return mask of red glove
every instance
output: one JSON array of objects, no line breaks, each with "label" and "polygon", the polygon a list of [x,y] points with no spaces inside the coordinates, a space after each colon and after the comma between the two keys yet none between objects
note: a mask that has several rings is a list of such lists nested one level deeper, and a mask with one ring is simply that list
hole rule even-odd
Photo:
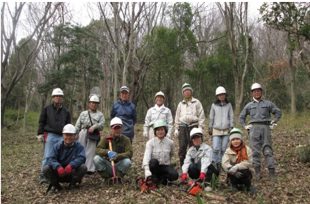
[{"label": "red glove", "polygon": [[201,181],[204,181],[205,177],[205,173],[201,172],[199,178]]},{"label": "red glove", "polygon": [[65,171],[63,167],[60,167],[57,169],[59,177],[63,177],[65,175]]},{"label": "red glove", "polygon": [[183,181],[187,179],[187,174],[185,173],[184,172],[180,180]]},{"label": "red glove", "polygon": [[70,164],[66,166],[64,171],[65,175],[70,175],[72,170],[72,166]]}]

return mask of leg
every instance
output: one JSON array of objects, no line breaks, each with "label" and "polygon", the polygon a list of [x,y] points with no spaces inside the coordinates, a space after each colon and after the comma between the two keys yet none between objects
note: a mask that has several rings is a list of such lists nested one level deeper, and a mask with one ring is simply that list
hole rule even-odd
[{"label": "leg", "polygon": [[216,163],[220,163],[219,155],[219,151],[220,137],[218,136],[213,136],[212,139],[213,155],[213,158],[215,162]]},{"label": "leg", "polygon": [[103,158],[98,155],[96,155],[93,160],[94,162],[95,167],[99,174],[104,178],[108,178],[113,176],[112,168],[111,163],[107,160]]},{"label": "leg", "polygon": [[188,172],[190,178],[195,179],[199,178],[200,173],[201,165],[193,163],[191,163],[189,167]]},{"label": "leg", "polygon": [[273,154],[272,143],[270,132],[270,130],[269,126],[266,126],[266,125],[262,127],[263,131],[263,153],[265,158],[266,164],[268,168],[269,172],[269,176],[272,182],[273,181],[275,180],[275,162]]},{"label": "leg", "polygon": [[150,170],[152,174],[153,175],[154,175],[158,178],[161,176],[159,166],[159,161],[156,159],[151,159],[149,163]]},{"label": "leg", "polygon": [[222,158],[225,152],[228,147],[229,137],[229,135],[225,135],[221,136],[222,138],[221,152],[220,157],[220,163],[222,162]]},{"label": "leg", "polygon": [[122,177],[129,172],[130,168],[132,164],[131,160],[128,158],[126,158],[120,161],[115,164],[115,169],[116,173],[117,171],[121,173],[120,176],[121,177]]},{"label": "leg", "polygon": [[183,165],[187,149],[188,141],[188,140],[186,136],[187,136],[186,129],[185,127],[181,126],[179,128],[179,151],[180,163],[180,167],[184,166]]},{"label": "leg", "polygon": [[97,141],[93,140],[91,140],[87,139],[87,142],[85,148],[86,160],[85,164],[87,167],[87,171],[90,172],[95,172],[95,166],[93,160],[93,159],[95,156],[96,155],[95,152],[97,144]]},{"label": "leg", "polygon": [[219,174],[219,170],[211,163],[208,167],[208,169],[205,177],[205,181],[211,183],[212,179],[212,176],[213,174],[217,176],[218,178]]},{"label": "leg", "polygon": [[262,179],[261,178],[261,169],[260,171],[261,165],[261,153],[260,153],[262,145],[261,136],[261,130],[260,125],[253,125],[252,129],[250,131],[250,143],[252,148],[253,154],[253,167],[255,168],[256,178],[258,180]]},{"label": "leg", "polygon": [[159,169],[160,173],[161,174],[163,179],[162,183],[163,185],[167,185],[167,182],[170,181],[174,181],[178,179],[178,173],[173,167],[166,165],[159,165]]},{"label": "leg", "polygon": [[72,179],[71,183],[75,183],[74,184],[78,182],[79,184],[86,173],[87,171],[87,166],[84,164],[81,165],[76,169],[75,170],[72,174]]}]

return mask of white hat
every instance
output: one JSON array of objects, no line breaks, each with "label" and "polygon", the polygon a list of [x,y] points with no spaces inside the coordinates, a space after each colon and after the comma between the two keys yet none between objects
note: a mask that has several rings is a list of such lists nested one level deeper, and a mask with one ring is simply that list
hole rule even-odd
[{"label": "white hat", "polygon": [[182,95],[184,91],[187,90],[191,90],[192,93],[193,91],[193,90],[190,84],[186,83],[184,83],[182,87]]},{"label": "white hat", "polygon": [[252,83],[251,90],[252,91],[255,89],[261,89],[262,91],[262,86],[258,83],[254,83],[253,85]]},{"label": "white hat", "polygon": [[216,96],[220,94],[226,94],[226,91],[224,87],[220,86],[216,89]]},{"label": "white hat", "polygon": [[120,92],[125,91],[127,91],[129,94],[129,88],[127,86],[123,86],[120,88]]},{"label": "white hat", "polygon": [[156,93],[154,98],[156,99],[157,96],[163,96],[161,97],[165,98],[165,96],[163,92],[161,91],[160,91]]},{"label": "white hat", "polygon": [[202,137],[203,135],[201,128],[193,128],[190,132],[190,141],[194,136],[198,136]]},{"label": "white hat", "polygon": [[67,133],[76,134],[76,131],[75,126],[72,125],[72,124],[68,124],[64,126],[62,133]]},{"label": "white hat", "polygon": [[55,95],[59,96],[62,95],[60,96],[64,96],[64,95],[63,91],[59,88],[55,88],[52,93],[52,96],[57,96]]},{"label": "white hat", "polygon": [[117,126],[122,126],[123,124],[121,119],[117,117],[114,117],[110,122],[110,127],[113,128]]},{"label": "white hat", "polygon": [[89,102],[94,102],[99,103],[99,97],[96,95],[92,95],[89,100]]}]

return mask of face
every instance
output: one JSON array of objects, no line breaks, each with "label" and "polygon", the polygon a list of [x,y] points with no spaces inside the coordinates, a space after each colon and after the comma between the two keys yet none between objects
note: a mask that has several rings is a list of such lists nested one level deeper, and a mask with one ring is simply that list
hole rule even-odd
[{"label": "face", "polygon": [[122,127],[121,126],[117,126],[113,128],[111,128],[110,127],[111,131],[113,137],[117,137],[120,136],[120,135],[122,131]]},{"label": "face", "polygon": [[162,96],[157,96],[155,99],[156,104],[159,106],[161,106],[164,102],[164,97]]},{"label": "face", "polygon": [[262,90],[260,89],[254,89],[252,92],[252,96],[257,100],[261,99],[262,95]]},{"label": "face", "polygon": [[190,99],[192,95],[192,94],[191,90],[187,89],[185,90],[184,90],[183,94],[186,99]]},{"label": "face", "polygon": [[56,95],[51,98],[53,98],[53,102],[57,104],[61,104],[63,100],[63,96],[61,95]]},{"label": "face", "polygon": [[160,128],[156,128],[156,136],[159,138],[164,138],[165,136],[165,128],[163,127],[158,127]]},{"label": "face", "polygon": [[129,97],[129,93],[127,91],[123,90],[120,94],[120,97],[122,101],[128,101]]},{"label": "face", "polygon": [[73,141],[74,143],[75,138],[75,134],[69,133],[63,133],[63,137],[65,145],[69,145],[68,146],[72,145]]},{"label": "face", "polygon": [[239,147],[241,144],[243,142],[239,139],[237,138],[235,138],[231,140],[231,143],[233,147]]},{"label": "face", "polygon": [[96,111],[98,109],[99,103],[95,102],[89,102],[89,107],[91,110],[92,111]]},{"label": "face", "polygon": [[220,101],[224,101],[226,97],[226,94],[222,93],[224,94],[221,94],[217,95],[217,97]]},{"label": "face", "polygon": [[197,147],[201,145],[202,141],[202,140],[201,136],[194,136],[192,139],[192,141],[195,147]]}]

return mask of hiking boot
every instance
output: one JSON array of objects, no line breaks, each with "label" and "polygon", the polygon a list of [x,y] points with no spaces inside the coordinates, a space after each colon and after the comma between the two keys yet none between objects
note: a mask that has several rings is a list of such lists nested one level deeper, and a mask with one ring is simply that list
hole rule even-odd
[{"label": "hiking boot", "polygon": [[54,194],[55,194],[57,190],[58,192],[62,190],[62,188],[58,182],[57,184],[51,187],[51,188],[45,193],[49,195]]},{"label": "hiking boot", "polygon": [[247,186],[247,191],[248,191],[252,194],[257,194],[257,192],[251,184],[248,188]]},{"label": "hiking boot", "polygon": [[260,167],[255,167],[255,175],[256,173],[255,177],[256,175],[256,180],[258,181],[262,179],[262,177]]},{"label": "hiking boot", "polygon": [[48,184],[49,182],[49,180],[42,174],[41,173],[39,177],[40,180],[40,184],[44,184],[44,183]]},{"label": "hiking boot", "polygon": [[269,177],[271,182],[275,182],[276,178],[275,173],[275,169],[273,168],[269,168]]},{"label": "hiking boot", "polygon": [[74,183],[70,183],[68,187],[69,191],[70,190],[78,189],[80,187]]}]

